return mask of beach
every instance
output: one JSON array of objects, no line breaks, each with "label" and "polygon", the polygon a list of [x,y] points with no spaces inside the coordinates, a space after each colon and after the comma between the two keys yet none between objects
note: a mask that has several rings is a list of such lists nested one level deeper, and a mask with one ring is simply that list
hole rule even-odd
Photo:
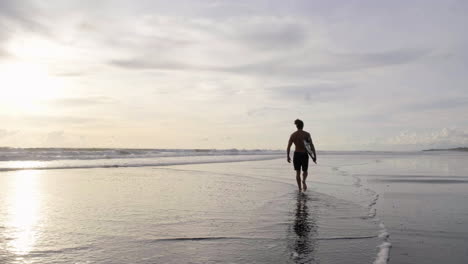
[{"label": "beach", "polygon": [[265,155],[230,155],[190,158],[179,154],[179,165],[127,161],[123,167],[120,159],[115,161],[116,165],[92,166],[101,163],[94,161],[77,169],[76,163],[55,161],[53,165],[41,165],[34,169],[8,169],[0,172],[0,263],[388,263],[425,263],[428,259],[453,263],[467,263],[466,243],[468,235],[464,229],[468,221],[466,199],[467,170],[463,165],[468,155],[461,153],[402,153],[330,152],[319,155],[318,165],[311,165],[307,192],[298,192],[292,167],[283,156],[276,153]]},{"label": "beach", "polygon": [[[226,1],[216,0],[194,1],[78,1],[0,0],[0,264],[397,264],[468,264],[468,30],[468,1],[309,1]],[[294,168],[309,167],[306,191]]]},{"label": "beach", "polygon": [[378,216],[389,231],[392,244],[390,263],[466,263],[468,259],[468,234],[467,230],[468,222],[468,168],[466,164],[468,156],[465,152],[448,151],[440,153],[421,153],[410,155],[394,155],[384,156],[376,162],[361,166],[354,166],[347,169],[350,174],[360,178],[365,185],[379,193],[380,197],[376,206]]}]

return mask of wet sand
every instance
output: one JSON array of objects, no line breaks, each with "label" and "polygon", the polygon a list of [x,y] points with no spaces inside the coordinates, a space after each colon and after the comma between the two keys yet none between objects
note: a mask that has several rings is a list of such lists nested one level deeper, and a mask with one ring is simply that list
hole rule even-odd
[{"label": "wet sand", "polygon": [[0,175],[1,208],[0,225],[2,229],[0,240],[1,250],[0,259],[2,263],[341,263],[371,263],[375,257],[379,240],[376,236],[378,228],[372,219],[365,219],[369,209],[347,200],[316,191],[322,186],[341,188],[340,193],[352,195],[354,189],[353,180],[345,181],[335,179],[340,185],[333,183],[333,170],[325,167],[310,173],[308,192],[299,193],[295,184],[294,173],[289,164],[282,160],[261,161],[145,168],[124,168],[17,171],[5,172]]},{"label": "wet sand", "polygon": [[105,168],[7,171],[0,174],[0,263],[257,263],[375,263],[385,263],[390,256],[390,263],[425,263],[430,262],[467,263],[467,239],[468,209],[466,155],[430,154],[340,154],[322,155],[318,166],[311,166],[307,193],[298,193],[292,166],[283,159],[226,163],[128,168]]},{"label": "wet sand", "polygon": [[[468,159],[468,155],[464,153],[442,152],[438,153],[427,153],[415,155],[385,155],[372,159],[366,164],[342,167],[349,175],[360,178],[364,188],[370,188],[380,194],[376,205],[377,215],[385,225],[390,235],[390,240],[392,244],[389,263],[395,264],[418,263],[468,263],[468,197],[468,168],[465,164]],[[361,162],[363,158],[348,158],[346,162]]]}]

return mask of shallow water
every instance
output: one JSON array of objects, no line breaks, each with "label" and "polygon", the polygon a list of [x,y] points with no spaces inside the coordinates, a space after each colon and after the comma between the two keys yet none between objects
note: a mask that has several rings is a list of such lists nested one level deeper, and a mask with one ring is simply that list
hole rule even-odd
[{"label": "shallow water", "polygon": [[390,263],[425,263],[427,259],[446,260],[450,263],[466,263],[466,239],[467,209],[465,156],[448,154],[350,154],[322,154],[318,166],[311,167],[307,193],[298,193],[292,167],[282,159],[241,162],[148,167],[0,171],[0,263],[374,263],[386,263],[391,242]]},{"label": "shallow water", "polygon": [[392,247],[390,257],[390,263],[468,263],[468,170],[468,153],[458,152],[443,152],[439,153],[422,153],[418,155],[395,155],[381,159],[378,163],[369,163],[363,166],[346,168],[347,172],[362,179],[363,184],[381,194],[376,206],[379,216],[391,234]]},{"label": "shallow water", "polygon": [[371,261],[375,254],[376,227],[374,222],[360,218],[367,213],[367,209],[355,203],[313,191],[314,187],[303,194],[297,192],[291,177],[291,168],[280,160],[165,167],[10,171],[1,173],[0,225],[2,229],[0,238],[1,252],[0,259],[2,263],[239,263],[339,263],[344,253],[350,259]]}]

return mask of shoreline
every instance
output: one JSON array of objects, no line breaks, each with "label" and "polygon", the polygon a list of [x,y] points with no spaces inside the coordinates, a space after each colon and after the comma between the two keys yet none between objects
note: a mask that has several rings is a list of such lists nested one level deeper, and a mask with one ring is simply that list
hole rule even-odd
[{"label": "shoreline", "polygon": [[[468,210],[466,188],[468,181],[468,169],[465,165],[466,155],[440,154],[426,155],[368,155],[323,155],[318,165],[310,165],[307,192],[298,193],[293,168],[281,157],[265,160],[255,160],[159,166],[4,171],[0,173],[1,210],[0,224],[5,230],[0,236],[7,251],[0,259],[16,259],[19,250],[15,245],[31,235],[41,239],[27,240],[30,245],[21,250],[30,252],[28,259],[31,263],[56,264],[51,260],[71,257],[66,251],[51,245],[62,245],[67,248],[81,248],[77,252],[81,260],[97,259],[123,262],[131,253],[134,263],[186,263],[203,256],[202,262],[270,263],[274,262],[291,263],[313,262],[319,260],[323,263],[343,263],[343,256],[347,256],[346,263],[419,263],[428,257],[438,261],[445,259],[452,263],[465,263],[462,241],[468,239],[468,233],[462,228],[468,221],[464,213]],[[193,251],[180,251],[180,248],[193,248]],[[39,255],[34,252],[56,252]],[[432,253],[428,248],[438,248]],[[54,243],[49,241],[62,237]]]}]

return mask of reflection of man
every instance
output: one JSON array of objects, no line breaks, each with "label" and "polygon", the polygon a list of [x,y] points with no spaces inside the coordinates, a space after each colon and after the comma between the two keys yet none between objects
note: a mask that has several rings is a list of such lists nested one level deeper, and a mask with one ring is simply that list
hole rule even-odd
[{"label": "reflection of man", "polygon": [[297,193],[297,200],[293,225],[291,226],[294,233],[290,245],[290,250],[293,250],[291,255],[294,263],[316,263],[315,258],[315,249],[317,241],[316,239],[317,233],[316,219],[315,219],[313,210],[309,210],[307,203],[310,198],[308,197],[307,193]]},{"label": "reflection of man", "polygon": [[298,194],[296,213],[294,223],[294,230],[297,236],[295,248],[297,254],[300,255],[308,252],[311,248],[309,235],[311,228],[308,217],[307,197],[306,194],[302,194]]},{"label": "reflection of man", "polygon": [[[293,159],[294,168],[296,171],[296,178],[299,190],[300,191],[307,190],[306,180],[308,173],[308,153],[307,153],[304,141],[310,142],[313,155],[312,159],[316,164],[316,154],[314,145],[313,145],[311,137],[309,133],[303,130],[304,122],[296,118],[295,123],[297,131],[293,133],[290,137],[288,144],[287,151],[287,160],[290,164],[291,161],[290,156],[290,148],[294,142],[295,148]],[[301,179],[300,175],[301,167],[303,172],[302,183],[301,187]]]}]

